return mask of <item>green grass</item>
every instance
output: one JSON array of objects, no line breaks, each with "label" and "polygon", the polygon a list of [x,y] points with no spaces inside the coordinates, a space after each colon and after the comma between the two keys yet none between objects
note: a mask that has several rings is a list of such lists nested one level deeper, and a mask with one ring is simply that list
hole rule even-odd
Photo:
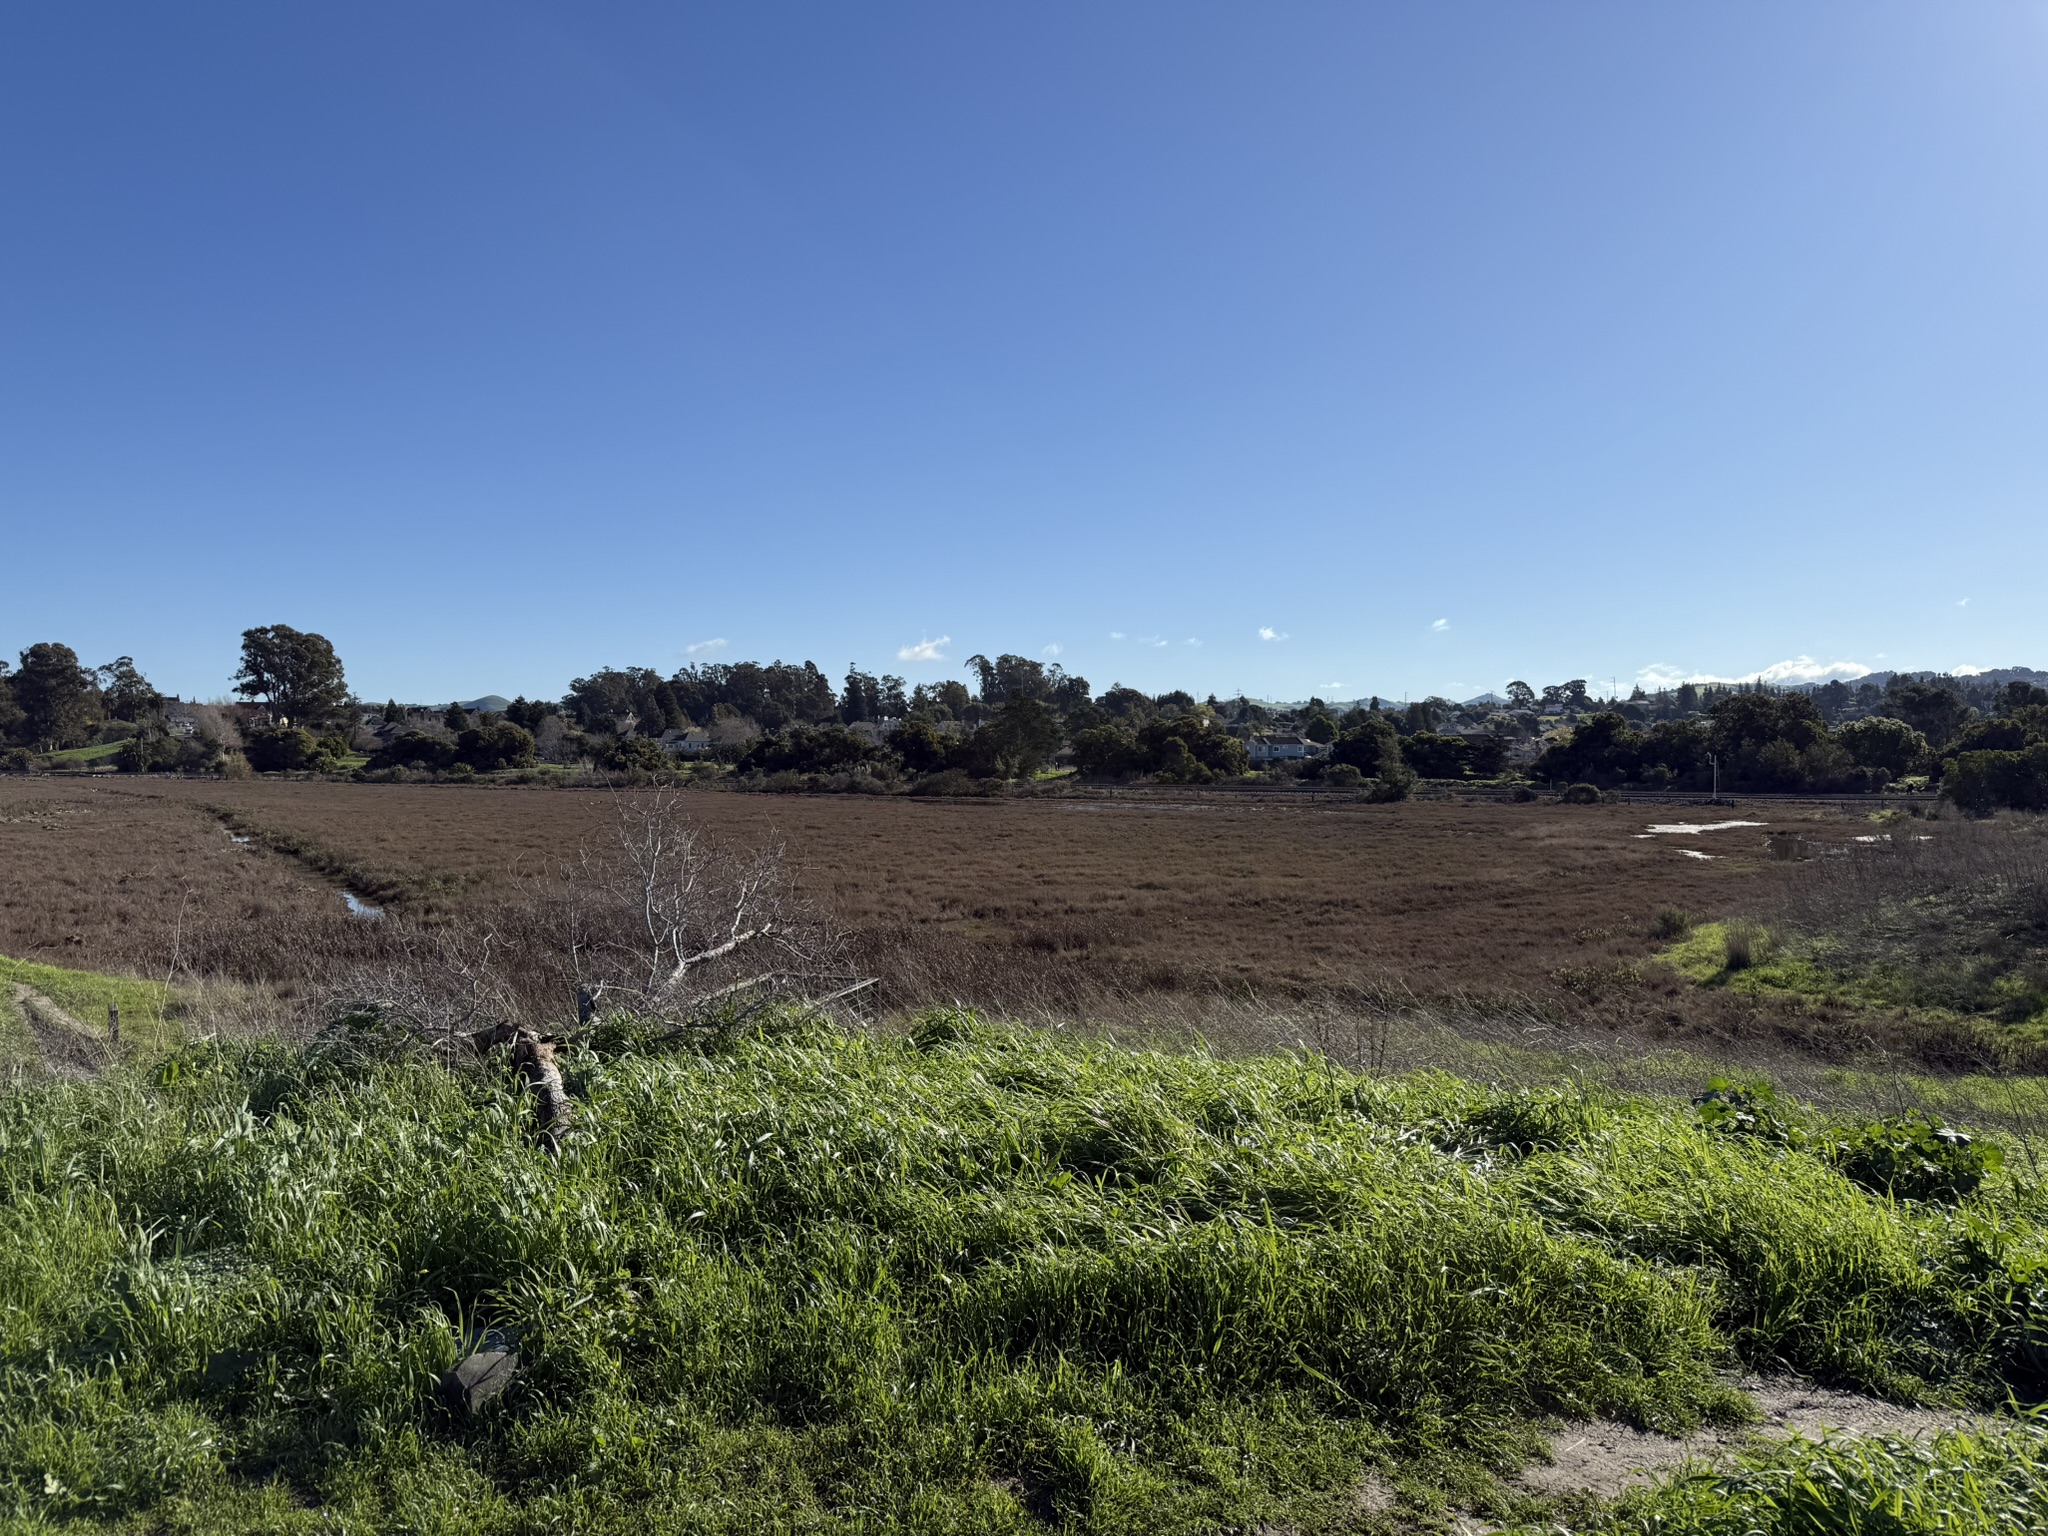
[{"label": "green grass", "polygon": [[98,762],[115,756],[127,742],[123,740],[52,752],[44,756],[43,761],[54,766],[80,765]]},{"label": "green grass", "polygon": [[[826,1532],[1203,1532],[1441,1524],[1452,1500],[1510,1519],[1551,1513],[1494,1481],[1535,1449],[1533,1424],[1589,1414],[1671,1429],[1744,1415],[1725,1372],[1784,1367],[1899,1398],[1994,1404],[2023,1379],[2048,1256],[2042,1191],[2011,1164],[1957,1208],[1874,1198],[1816,1157],[1705,1129],[1688,1106],[1583,1087],[1500,1093],[1437,1073],[1377,1081],[1302,1055],[1227,1061],[1006,1028],[943,1012],[894,1037],[792,1021],[677,1048],[620,1021],[569,1064],[580,1124],[559,1162],[534,1147],[527,1101],[500,1064],[456,1070],[356,1035],[313,1046],[197,1044],[116,1080],[0,1092],[0,1516],[31,1529]],[[467,1423],[439,1404],[433,1384],[477,1327],[516,1332],[530,1371],[494,1409]],[[1398,1510],[1367,1518],[1356,1491],[1370,1471],[1403,1493]]]},{"label": "green grass", "polygon": [[91,1029],[104,1029],[109,1004],[119,1005],[124,1048],[129,1052],[159,1053],[175,1044],[178,1001],[175,990],[163,984],[0,957],[0,1069],[33,1047],[11,998],[14,983],[25,984],[46,996]]},{"label": "green grass", "polygon": [[1957,1056],[2038,1073],[2048,1058],[2048,963],[2035,948],[2008,935],[1957,937],[1952,945],[1931,955],[1890,952],[1880,946],[1858,947],[1841,938],[1773,934],[1749,921],[1704,923],[1658,953],[1657,958],[1693,984],[1749,996],[1781,998],[1803,1008],[1847,1010],[1850,1015],[1885,1019],[1887,1036],[1925,1039],[1939,1058]]}]

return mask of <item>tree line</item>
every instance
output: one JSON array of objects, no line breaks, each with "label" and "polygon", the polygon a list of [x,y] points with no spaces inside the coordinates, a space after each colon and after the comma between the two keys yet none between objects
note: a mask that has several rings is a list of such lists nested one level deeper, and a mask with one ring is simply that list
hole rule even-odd
[{"label": "tree line", "polygon": [[1894,678],[1879,703],[1883,710],[1831,726],[1820,701],[1809,693],[1738,692],[1720,697],[1702,717],[1637,724],[1616,710],[1594,713],[1554,739],[1530,766],[1535,778],[1610,786],[1700,789],[1712,785],[1768,791],[1847,792],[1879,790],[1920,778],[1970,809],[2019,808],[2048,809],[2048,690],[2020,680],[2007,683],[1981,711],[1955,690],[1922,679]]},{"label": "tree line", "polygon": [[1025,779],[1059,762],[1088,777],[1200,784],[1242,779],[1254,769],[1247,742],[1262,732],[1292,732],[1315,745],[1310,756],[1260,769],[1398,797],[1419,779],[1496,780],[1518,756],[1529,779],[1594,787],[1866,792],[1925,781],[1970,808],[2048,807],[2048,690],[2018,680],[1995,690],[1958,679],[1894,676],[1886,681],[1787,692],[1750,685],[1696,685],[1600,702],[1581,678],[1537,688],[1516,680],[1501,700],[1331,706],[1316,698],[1292,708],[1112,685],[1099,691],[1059,665],[1012,654],[967,659],[968,678],[917,684],[850,665],[838,687],[812,662],[690,664],[666,675],[649,668],[607,668],[573,680],[561,700],[513,700],[501,711],[364,705],[353,696],[334,646],[322,635],[273,624],[244,631],[231,711],[172,705],[125,655],[95,668],[62,643],[37,642],[0,669],[0,737],[11,765],[98,742],[118,743],[115,765],[131,771],[222,772],[238,761],[254,771],[483,773],[586,760],[609,771],[675,772],[677,735],[703,732],[691,751],[750,781],[835,788]]}]

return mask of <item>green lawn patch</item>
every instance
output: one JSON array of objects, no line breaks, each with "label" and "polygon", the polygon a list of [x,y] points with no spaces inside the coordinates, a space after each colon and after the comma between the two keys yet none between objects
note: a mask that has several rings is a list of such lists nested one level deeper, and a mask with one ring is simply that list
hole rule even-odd
[{"label": "green lawn patch", "polygon": [[114,756],[127,744],[125,740],[53,752],[45,755],[43,761],[54,766],[75,766],[99,762]]}]

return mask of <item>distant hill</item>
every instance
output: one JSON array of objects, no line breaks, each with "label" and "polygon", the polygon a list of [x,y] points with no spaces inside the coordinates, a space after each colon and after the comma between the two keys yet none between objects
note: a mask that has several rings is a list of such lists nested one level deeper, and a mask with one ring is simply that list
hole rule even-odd
[{"label": "distant hill", "polygon": [[461,707],[467,711],[474,712],[501,713],[508,707],[511,701],[503,696],[492,694],[461,703]]},{"label": "distant hill", "polygon": [[[1987,669],[1959,674],[1946,674],[1933,671],[1875,671],[1856,678],[1842,680],[1854,689],[1867,685],[1885,688],[1896,678],[1912,680],[1932,680],[1947,676],[1955,676],[1972,685],[2001,688],[2014,680],[2048,688],[2048,672],[2022,666]],[[1824,683],[1799,684],[1787,691],[1811,692],[1828,685]]]}]

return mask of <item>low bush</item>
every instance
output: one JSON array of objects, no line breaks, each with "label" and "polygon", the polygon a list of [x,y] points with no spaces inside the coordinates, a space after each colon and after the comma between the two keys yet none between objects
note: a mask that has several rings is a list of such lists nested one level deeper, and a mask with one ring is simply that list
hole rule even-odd
[{"label": "low bush", "polygon": [[1770,951],[1769,936],[1762,926],[1752,921],[1738,919],[1725,923],[1723,931],[1723,968],[1730,973],[1744,971],[1766,959]]},{"label": "low bush", "polygon": [[1930,1200],[1953,1204],[1976,1191],[1986,1176],[2003,1166],[2003,1153],[1997,1145],[1946,1126],[1925,1113],[1917,1111],[1902,1117],[1874,1120],[1858,1125],[1827,1144],[1826,1157],[1858,1186],[1901,1199]]},{"label": "low bush", "polygon": [[243,752],[250,766],[258,772],[331,772],[337,769],[349,750],[346,740],[338,736],[316,737],[305,728],[280,726],[243,731]]},{"label": "low bush", "polygon": [[1560,803],[1582,805],[1599,804],[1602,796],[1598,785],[1582,782],[1570,785],[1559,795]]},{"label": "low bush", "polygon": [[1660,940],[1670,941],[1682,938],[1691,931],[1693,918],[1681,908],[1665,907],[1657,913],[1652,923],[1652,936]]}]

